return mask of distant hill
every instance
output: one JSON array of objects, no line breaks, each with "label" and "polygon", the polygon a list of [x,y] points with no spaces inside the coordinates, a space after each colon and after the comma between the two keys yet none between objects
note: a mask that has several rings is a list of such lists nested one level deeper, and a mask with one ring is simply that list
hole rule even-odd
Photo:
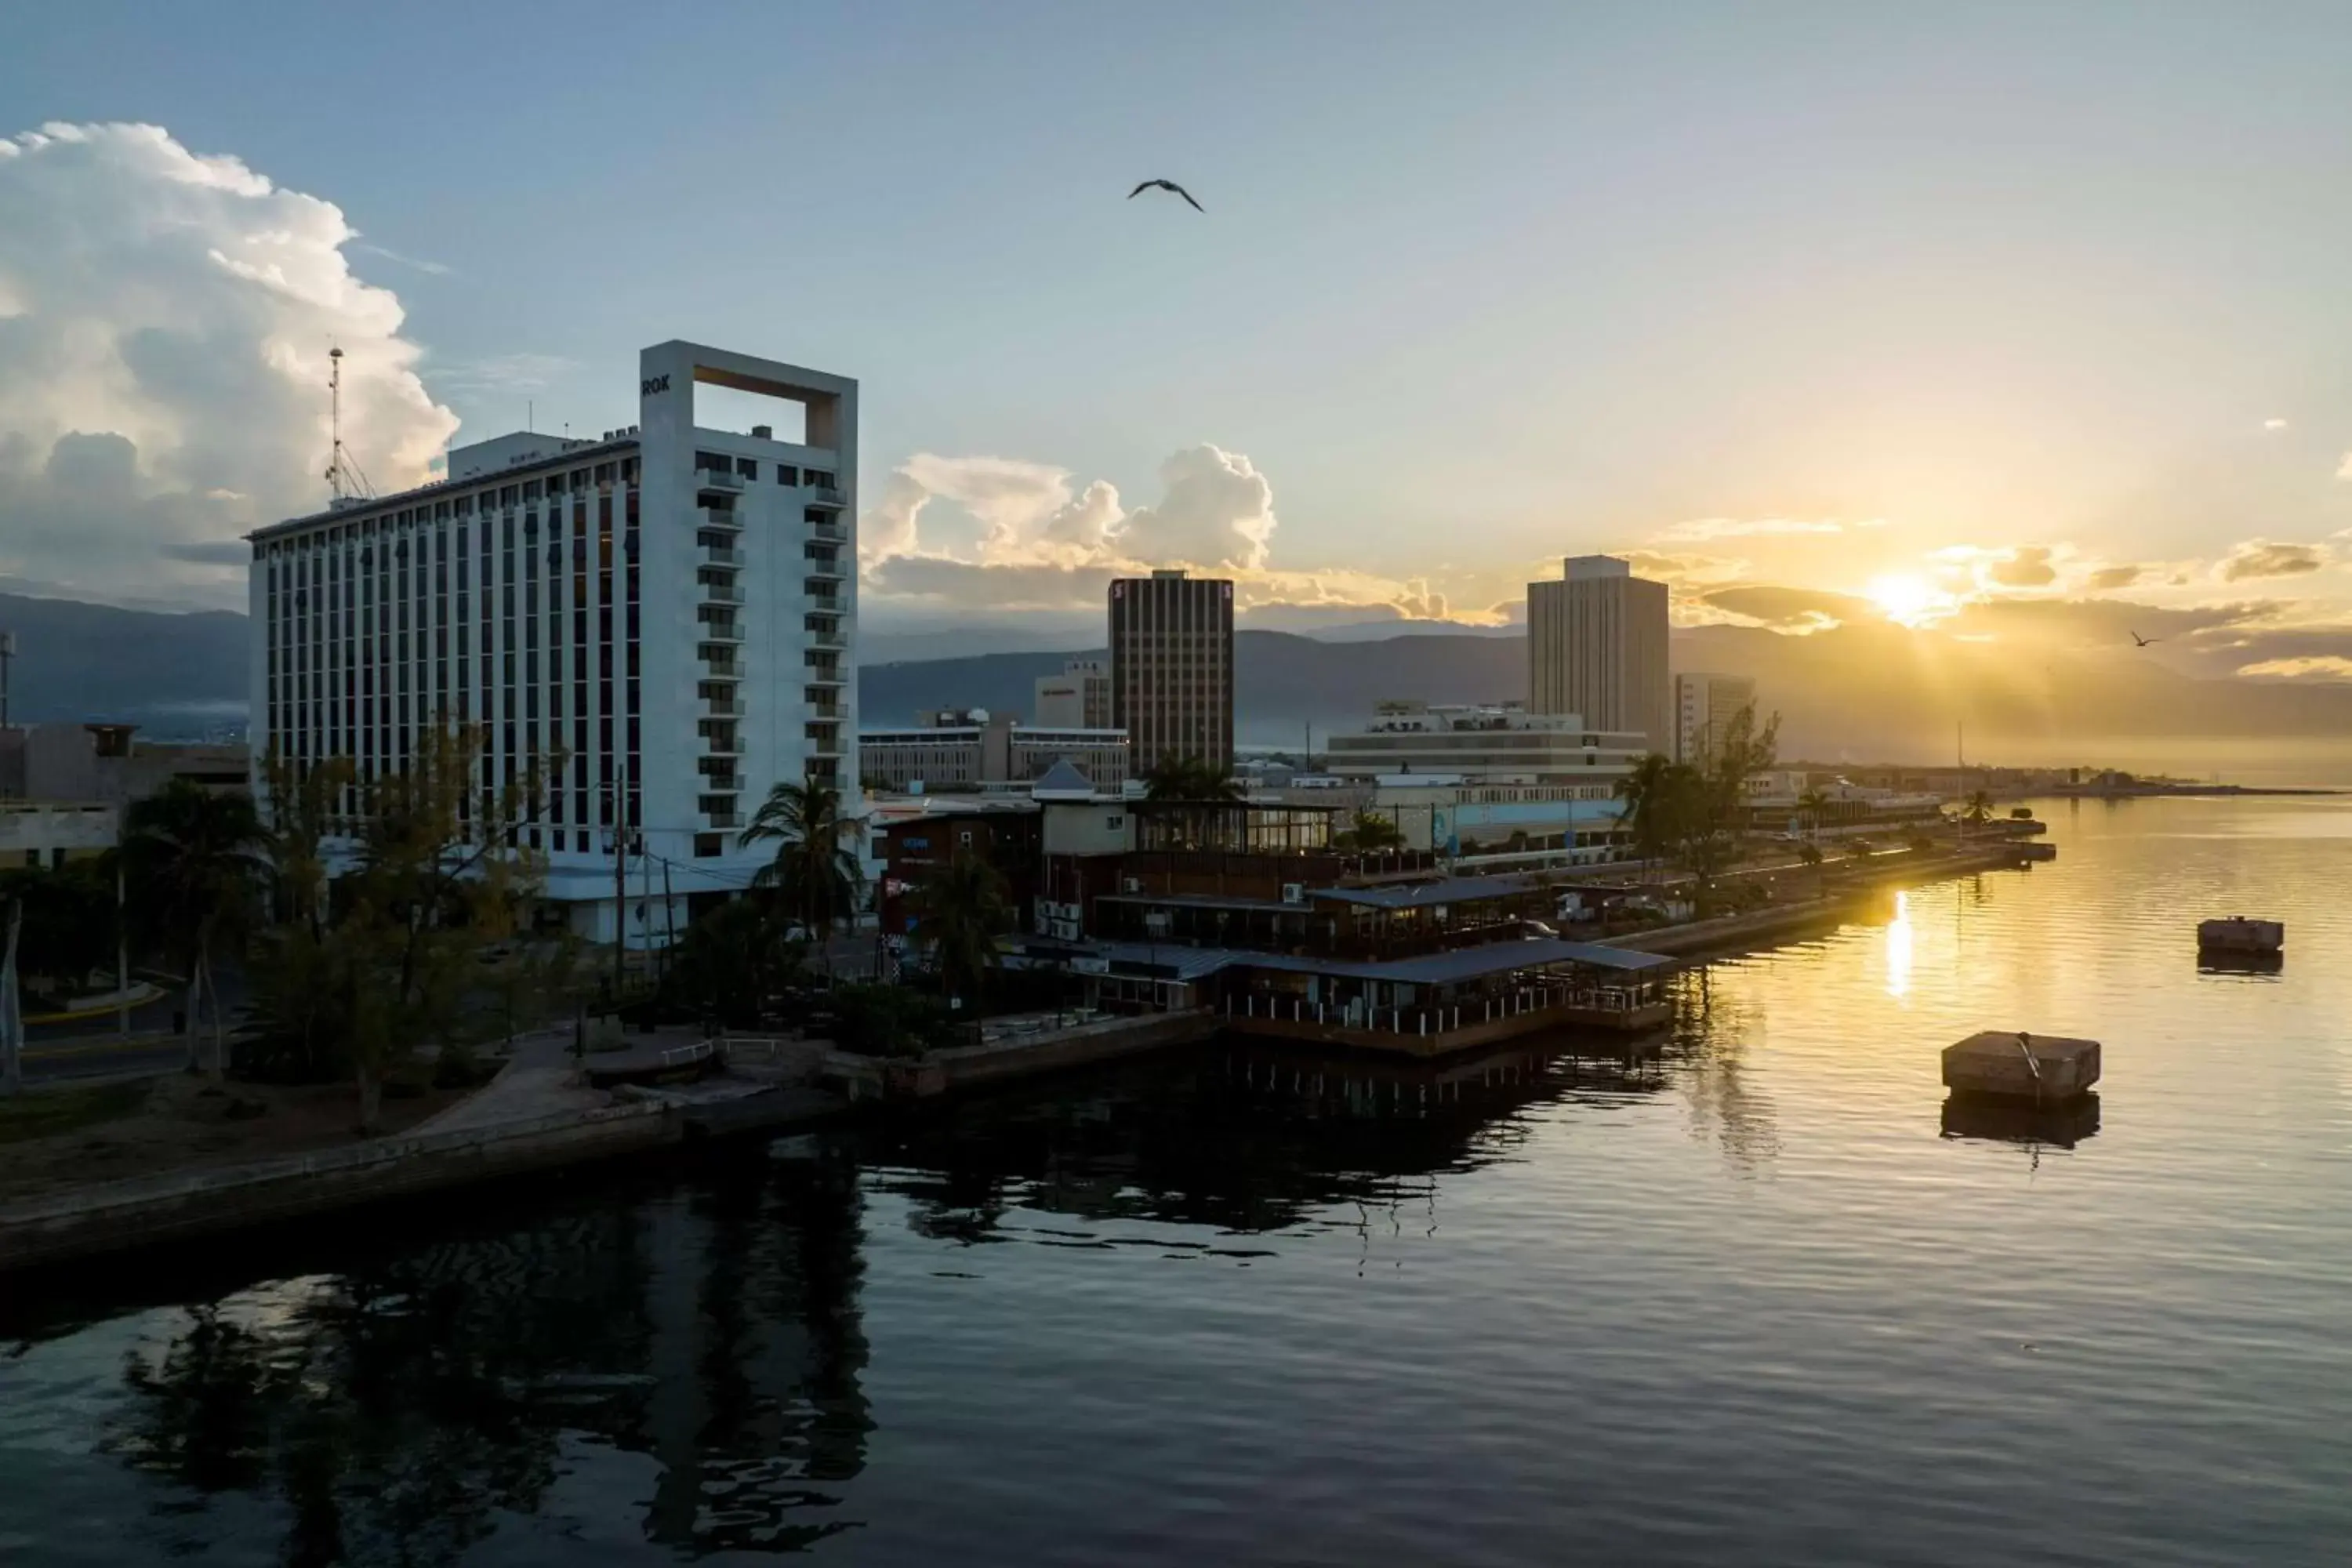
[{"label": "distant hill", "polygon": [[[2053,742],[2181,738],[2352,739],[2352,684],[2296,685],[2189,678],[2128,654],[2050,654],[1885,627],[1851,626],[1799,637],[1756,628],[1711,626],[1674,634],[1675,666],[1756,678],[1764,708],[1781,713],[1783,754],[1948,757],[1965,724],[1972,755],[2005,747],[2045,752]],[[1526,692],[1525,638],[1483,635],[1408,635],[1380,641],[1333,643],[1279,632],[1237,632],[1237,723],[1244,744],[1279,745],[1361,721],[1381,698],[1473,701],[1522,699]],[[977,706],[1026,714],[1035,676],[1058,670],[1067,653],[989,655],[872,666],[861,669],[861,707],[867,724],[904,723],[925,707]]]},{"label": "distant hill", "polygon": [[11,668],[11,719],[19,724],[108,720],[138,724],[159,736],[194,735],[214,727],[243,723],[247,707],[247,616],[230,612],[163,613],[0,593],[0,631],[15,633],[17,651]]}]

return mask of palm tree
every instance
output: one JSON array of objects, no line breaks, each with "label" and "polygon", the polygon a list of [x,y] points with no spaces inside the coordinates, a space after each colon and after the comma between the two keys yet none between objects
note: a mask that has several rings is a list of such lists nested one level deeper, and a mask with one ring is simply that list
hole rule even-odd
[{"label": "palm tree", "polygon": [[241,795],[217,795],[184,777],[130,807],[125,832],[150,916],[161,923],[166,944],[188,959],[188,1070],[196,1071],[200,997],[210,995],[213,1008],[213,1049],[208,1075],[216,1085],[226,1075],[225,1022],[212,974],[211,959],[215,939],[247,914],[262,865],[257,853],[267,839],[250,798]]},{"label": "palm tree", "polygon": [[987,858],[967,847],[958,847],[947,865],[929,875],[915,892],[917,940],[927,949],[950,998],[973,997],[976,1009],[988,973],[998,964],[996,937],[1012,924],[1013,914],[1005,879]]},{"label": "palm tree", "polygon": [[1652,752],[1640,759],[1630,773],[1617,782],[1615,793],[1622,803],[1617,820],[1632,830],[1638,856],[1651,864],[1662,859],[1676,836],[1675,803],[1683,792],[1683,772],[1663,753]]},{"label": "palm tree", "polygon": [[[741,847],[770,841],[775,845],[773,858],[756,874],[753,886],[773,889],[785,910],[823,951],[837,922],[853,916],[865,884],[864,868],[856,849],[863,829],[858,819],[844,816],[839,790],[815,779],[775,784],[738,839]],[[829,952],[824,965],[830,975]]]},{"label": "palm tree", "polygon": [[1246,798],[1246,790],[1225,768],[1204,758],[1180,756],[1171,752],[1161,757],[1145,775],[1147,799],[1156,802],[1217,803],[1239,802]]},{"label": "palm tree", "polygon": [[1354,815],[1349,826],[1333,837],[1333,847],[1367,853],[1377,853],[1400,849],[1404,846],[1404,835],[1394,821],[1373,811],[1360,809]]},{"label": "palm tree", "polygon": [[1818,785],[1808,784],[1807,788],[1797,797],[1796,805],[1806,825],[1808,831],[1817,836],[1822,819],[1831,803],[1831,797]]}]

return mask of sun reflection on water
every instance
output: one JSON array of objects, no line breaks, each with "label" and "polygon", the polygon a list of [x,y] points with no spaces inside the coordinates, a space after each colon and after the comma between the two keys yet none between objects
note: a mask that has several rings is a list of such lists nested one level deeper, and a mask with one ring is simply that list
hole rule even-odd
[{"label": "sun reflection on water", "polygon": [[1899,998],[1906,996],[1911,987],[1914,951],[1914,937],[1906,892],[1898,891],[1895,896],[1895,917],[1887,928],[1885,953],[1886,989],[1890,995]]}]

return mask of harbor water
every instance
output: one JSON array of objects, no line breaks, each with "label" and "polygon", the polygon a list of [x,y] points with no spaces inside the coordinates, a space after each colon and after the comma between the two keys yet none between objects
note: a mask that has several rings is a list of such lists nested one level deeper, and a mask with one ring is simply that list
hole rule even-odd
[{"label": "harbor water", "polygon": [[[701,1162],[573,1175],[297,1233],[224,1242],[37,1286],[0,1279],[0,1561],[12,1564],[595,1564],[808,1557],[829,1563],[2340,1563],[2352,1528],[2352,801],[2250,798],[2042,804],[2058,860],[1911,890],[1863,921],[1683,976],[1677,1032],[1654,1061],[1579,1055],[1567,1038],[1434,1066],[1214,1044],[933,1111],[880,1131],[754,1145]],[[2088,1037],[2105,1044],[2097,1103],[2040,1118],[1947,1112],[1938,1051],[1983,1027]],[[2274,973],[2201,971],[2195,922],[2238,912],[2286,922],[2286,958]]]}]

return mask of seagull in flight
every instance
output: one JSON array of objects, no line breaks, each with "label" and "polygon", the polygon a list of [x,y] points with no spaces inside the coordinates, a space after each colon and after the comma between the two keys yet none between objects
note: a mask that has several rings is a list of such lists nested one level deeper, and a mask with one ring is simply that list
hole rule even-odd
[{"label": "seagull in flight", "polygon": [[2164,640],[2162,637],[2150,638],[2142,637],[2135,631],[2128,632],[2137,647],[2144,647]]},{"label": "seagull in flight", "polygon": [[1180,195],[1197,211],[1205,212],[1204,208],[1182,186],[1172,181],[1165,179],[1148,179],[1139,184],[1129,194],[1129,201],[1148,189],[1159,188]]}]

